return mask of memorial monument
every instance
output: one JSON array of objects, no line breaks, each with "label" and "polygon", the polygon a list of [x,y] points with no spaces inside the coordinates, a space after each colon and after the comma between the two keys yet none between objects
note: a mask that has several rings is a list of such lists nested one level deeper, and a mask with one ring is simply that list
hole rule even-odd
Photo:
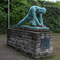
[{"label": "memorial monument", "polygon": [[[37,29],[50,29],[48,28],[45,26],[44,27],[42,14],[45,14],[46,12],[46,8],[42,8],[37,6],[32,6],[29,10],[29,11],[25,18],[24,18],[16,24],[16,27],[20,27],[24,28],[25,27],[26,28]],[[27,26],[26,25],[24,26],[25,23],[29,23],[31,25]],[[36,15],[39,15],[39,21],[38,19]],[[41,27],[42,27],[43,28],[41,28]]]},{"label": "memorial monument", "polygon": [[[29,10],[27,15],[25,16],[27,17],[25,17],[21,20],[13,27],[9,29],[8,28],[8,32],[7,39],[8,37],[7,42],[8,45],[13,47],[20,51],[24,51],[23,52],[31,54],[31,56],[35,58],[46,57],[51,55],[53,50],[53,38],[52,33],[49,28],[45,26],[43,22],[43,18],[42,15],[46,13],[46,8],[42,7],[44,8],[37,6],[32,6]],[[25,25],[25,23],[29,23],[29,25]],[[38,19],[37,17],[38,14]]]}]

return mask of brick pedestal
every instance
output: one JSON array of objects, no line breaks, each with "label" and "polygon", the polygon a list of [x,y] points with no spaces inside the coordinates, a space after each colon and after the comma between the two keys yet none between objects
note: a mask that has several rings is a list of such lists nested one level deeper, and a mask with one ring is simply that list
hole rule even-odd
[{"label": "brick pedestal", "polygon": [[32,57],[37,58],[49,56],[52,52],[53,48],[53,37],[51,32],[49,31],[42,31],[44,30],[38,31],[30,31],[24,30],[12,29],[8,29],[7,38],[7,43],[8,45],[13,47],[20,51],[22,51],[31,55]]}]

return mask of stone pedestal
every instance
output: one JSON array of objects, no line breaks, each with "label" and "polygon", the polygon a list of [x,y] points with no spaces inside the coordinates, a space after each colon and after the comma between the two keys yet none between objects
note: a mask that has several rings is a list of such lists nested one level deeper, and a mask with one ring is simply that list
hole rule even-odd
[{"label": "stone pedestal", "polygon": [[48,31],[50,30],[46,30],[32,31],[25,30],[15,29],[8,29],[7,36],[7,43],[8,45],[13,47],[20,51],[27,53],[31,55],[31,57],[37,58],[49,56],[52,52],[53,48],[53,39],[52,32]]}]

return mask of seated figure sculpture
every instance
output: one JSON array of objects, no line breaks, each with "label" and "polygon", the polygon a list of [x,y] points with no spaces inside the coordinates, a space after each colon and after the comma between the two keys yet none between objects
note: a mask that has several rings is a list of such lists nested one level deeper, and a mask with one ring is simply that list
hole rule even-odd
[{"label": "seated figure sculpture", "polygon": [[[16,24],[16,27],[23,27],[21,28],[25,27],[35,29],[50,29],[48,27],[44,26],[43,21],[42,14],[45,14],[46,12],[46,8],[42,8],[38,6],[32,6],[29,10],[29,11],[25,18],[20,21]],[[24,25],[26,22],[30,24],[30,26],[26,26],[26,24],[24,27]],[[38,21],[37,15],[39,15],[39,19]]]}]

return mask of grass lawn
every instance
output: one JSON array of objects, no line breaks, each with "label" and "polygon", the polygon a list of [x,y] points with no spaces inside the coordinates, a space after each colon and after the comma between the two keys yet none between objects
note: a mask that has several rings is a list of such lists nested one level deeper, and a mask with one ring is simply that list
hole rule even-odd
[{"label": "grass lawn", "polygon": [[[7,45],[7,39],[6,34],[4,35],[0,35],[0,60],[33,60],[31,59],[30,59],[27,57],[23,55],[18,51],[17,51],[14,49],[8,46]],[[53,52],[53,56],[47,58],[43,58],[42,60],[60,60],[60,33],[56,33],[52,34],[54,35],[54,40],[53,44],[54,48]],[[41,60],[41,59],[37,59],[40,60]]]}]

